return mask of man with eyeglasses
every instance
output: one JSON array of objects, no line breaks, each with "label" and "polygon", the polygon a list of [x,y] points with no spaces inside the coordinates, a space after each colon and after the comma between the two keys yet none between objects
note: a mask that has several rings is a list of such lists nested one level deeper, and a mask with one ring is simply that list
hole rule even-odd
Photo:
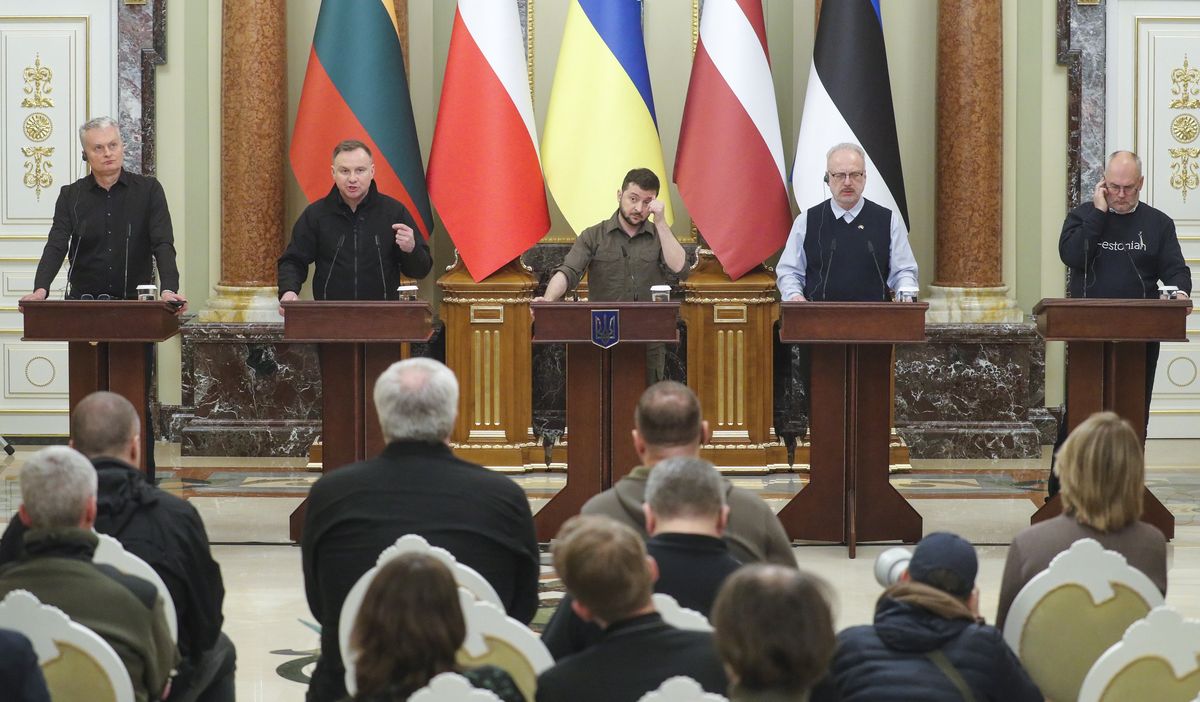
[{"label": "man with eyeglasses", "polygon": [[832,197],[796,217],[777,267],[777,285],[783,301],[884,301],[892,298],[888,290],[916,289],[918,268],[900,214],[862,197],[867,177],[864,151],[857,144],[841,143],[828,150],[825,179]]},{"label": "man with eyeglasses", "polygon": [[155,263],[158,271],[162,299],[174,303],[179,314],[187,309],[187,300],[178,293],[179,280],[171,221],[163,188],[157,180],[129,172],[123,168],[123,143],[116,121],[109,117],[98,117],[87,122],[78,129],[83,159],[90,167],[90,174],[61,188],[48,238],[35,274],[34,291],[22,297],[21,301],[44,300],[65,259],[68,266],[65,296],[69,299],[136,299],[138,285],[153,283]]},{"label": "man with eyeglasses", "polygon": [[[1182,255],[1174,221],[1167,214],[1139,200],[1144,180],[1141,158],[1131,151],[1115,151],[1108,158],[1103,178],[1094,188],[1092,201],[1080,205],[1068,213],[1060,236],[1059,247],[1060,258],[1068,268],[1068,296],[1074,298],[1152,299],[1159,297],[1158,282],[1176,288],[1169,296],[1179,299],[1189,299],[1192,287],[1190,269]],[[1151,396],[1160,349],[1160,343],[1150,341],[1146,346],[1146,377],[1145,394],[1147,427]],[[1048,492],[1052,496],[1058,492],[1057,476],[1052,473]],[[1055,449],[1066,439],[1064,422]]]}]

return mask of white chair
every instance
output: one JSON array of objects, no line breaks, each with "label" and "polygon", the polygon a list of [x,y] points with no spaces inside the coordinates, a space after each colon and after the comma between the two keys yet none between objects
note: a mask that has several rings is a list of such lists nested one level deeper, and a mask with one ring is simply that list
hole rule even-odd
[{"label": "white chair", "polygon": [[27,590],[16,590],[9,593],[0,604],[0,627],[20,632],[31,641],[53,700],[88,700],[92,702],[134,702],[135,698],[132,682],[122,661],[110,644],[93,631],[72,620],[58,608],[43,604]]},{"label": "white chair", "polygon": [[458,665],[469,668],[484,665],[493,665],[507,671],[527,700],[535,699],[537,676],[555,664],[553,658],[539,636],[523,624],[489,603],[473,599],[460,588],[460,598],[466,622],[467,636],[457,658]]},{"label": "white chair", "polygon": [[679,629],[692,631],[713,632],[714,628],[705,616],[701,612],[680,606],[673,596],[663,593],[654,593],[652,598],[654,606],[662,618],[664,622]]},{"label": "white chair", "polygon": [[490,690],[474,688],[466,678],[456,673],[443,673],[434,677],[427,686],[418,690],[408,698],[408,702],[500,702],[500,698]]},{"label": "white chair", "polygon": [[353,695],[356,690],[352,656],[350,652],[351,635],[354,623],[369,585],[384,564],[406,553],[422,553],[430,555],[443,562],[450,570],[460,590],[466,590],[472,598],[491,603],[503,613],[504,606],[495,590],[485,578],[472,568],[459,562],[448,550],[432,546],[420,535],[408,534],[401,537],[393,544],[380,553],[375,566],[364,573],[356,582],[344,599],[339,619],[338,634],[339,645],[345,667],[345,683],[348,691]]},{"label": "white chair", "polygon": [[644,694],[637,702],[728,702],[726,697],[713,693],[706,693],[698,682],[686,676],[675,676],[664,681],[658,689]]},{"label": "white chair", "polygon": [[126,550],[118,540],[106,534],[97,533],[99,543],[92,562],[110,565],[125,574],[141,578],[153,584],[162,598],[164,614],[172,642],[178,644],[178,625],[176,609],[170,592],[159,574],[144,560],[135,554]]},{"label": "white chair", "polygon": [[1075,700],[1087,672],[1104,651],[1119,640],[1129,625],[1163,603],[1163,596],[1147,576],[1129,565],[1121,554],[1105,550],[1094,539],[1081,539],[1053,559],[1047,569],[1030,580],[1014,599],[1005,622],[1004,638],[1017,655],[1031,677],[1049,700]]},{"label": "white chair", "polygon": [[1200,620],[1187,620],[1168,606],[1159,606],[1144,618],[1130,625],[1121,640],[1106,651],[1090,669],[1080,689],[1079,702],[1115,702],[1132,699],[1154,700],[1158,702],[1188,702],[1200,698]]}]

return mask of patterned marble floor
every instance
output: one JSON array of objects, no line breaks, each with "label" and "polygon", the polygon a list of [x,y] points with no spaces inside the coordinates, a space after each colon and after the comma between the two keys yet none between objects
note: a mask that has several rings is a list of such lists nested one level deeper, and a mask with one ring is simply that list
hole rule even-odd
[{"label": "patterned marble floor", "polygon": [[[304,460],[180,457],[176,446],[160,444],[156,452],[162,486],[192,500],[203,516],[226,582],[225,630],[237,644],[239,656],[238,699],[288,702],[303,700],[303,681],[312,665],[319,640],[304,596],[299,549],[287,542],[286,519],[318,475],[305,470]],[[1008,541],[1023,527],[1041,499],[1049,457],[1029,461],[914,461],[912,469],[893,474],[892,482],[923,516],[925,531],[948,530],[958,532],[978,545],[983,613],[992,617]],[[1200,618],[1200,466],[1193,458],[1200,453],[1200,441],[1151,441],[1147,448],[1148,484],[1177,518],[1177,537],[1169,547],[1169,603],[1190,617]],[[796,544],[797,562],[832,582],[837,590],[836,617],[838,628],[869,622],[879,590],[871,572],[874,559],[887,545],[860,546],[858,559],[847,559],[845,547],[820,544]],[[737,485],[757,491],[777,510],[807,482],[804,473],[732,477]],[[20,501],[16,477],[22,460],[34,447],[18,447],[18,455],[0,461],[0,523],[6,520]],[[535,510],[564,483],[563,474],[538,472],[517,476]],[[554,575],[546,569],[543,598],[549,606],[558,598]]]}]

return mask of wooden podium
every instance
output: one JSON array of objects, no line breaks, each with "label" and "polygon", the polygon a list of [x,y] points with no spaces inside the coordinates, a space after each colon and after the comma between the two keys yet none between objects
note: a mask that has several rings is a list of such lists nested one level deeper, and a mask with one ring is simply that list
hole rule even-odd
[{"label": "wooden podium", "polygon": [[[1046,340],[1067,341],[1067,429],[1071,431],[1094,412],[1111,411],[1129,421],[1144,446],[1147,415],[1145,350],[1147,342],[1163,341],[1186,342],[1186,320],[1192,308],[1191,300],[1093,299],[1048,299],[1041,300],[1034,308],[1038,332]],[[1174,517],[1149,490],[1145,488],[1143,521],[1158,527],[1167,539],[1174,538]],[[1063,509],[1057,494],[1032,516],[1031,524],[1059,515]]]},{"label": "wooden podium", "polygon": [[[375,455],[382,451],[384,444],[373,400],[374,383],[380,374],[394,362],[408,356],[402,343],[428,340],[432,333],[432,312],[426,301],[297,301],[284,302],[284,340],[294,342],[309,342],[318,344],[322,382],[322,473]],[[290,537],[298,542],[302,531],[307,499],[290,516]]]},{"label": "wooden podium", "polygon": [[173,306],[163,301],[44,300],[24,302],[19,306],[24,316],[24,341],[68,341],[69,387],[69,405],[72,410],[87,394],[102,390],[112,391],[128,399],[137,410],[142,428],[141,437],[142,443],[138,467],[145,472],[150,436],[147,428],[147,412],[150,389],[149,362],[150,345],[173,337],[178,331],[180,322]]},{"label": "wooden podium", "polygon": [[[560,302],[531,303],[534,320],[533,343],[567,343],[567,390],[568,468],[566,485],[535,515],[538,541],[550,542],[566,519],[578,513],[587,499],[609,487],[636,466],[638,459],[632,445],[633,416],[638,399],[645,389],[645,343],[678,341],[679,302],[643,303]],[[614,312],[617,319],[615,339],[608,324],[602,322],[597,334],[607,348],[593,340],[593,313]]]},{"label": "wooden podium", "polygon": [[889,483],[889,445],[891,405],[892,348],[895,343],[924,343],[926,303],[859,302],[782,302],[780,338],[783,343],[812,343],[811,392],[811,469],[809,483],[778,514],[790,538],[846,543],[853,559],[858,541],[900,540],[911,544],[922,537],[922,517]]}]

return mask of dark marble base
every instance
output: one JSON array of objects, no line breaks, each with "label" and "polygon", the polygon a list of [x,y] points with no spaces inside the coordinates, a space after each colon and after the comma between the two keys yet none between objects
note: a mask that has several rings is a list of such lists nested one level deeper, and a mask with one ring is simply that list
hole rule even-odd
[{"label": "dark marble base", "polygon": [[897,432],[907,445],[912,458],[972,459],[979,458],[1034,458],[1041,455],[1041,436],[1033,423],[941,422],[936,421],[897,427]]},{"label": "dark marble base", "polygon": [[[927,326],[928,344],[897,346],[895,377],[895,425],[914,458],[1037,458],[1042,444],[1052,444],[1058,421],[1044,408],[1045,346],[1031,324],[943,324]],[[804,346],[775,343],[775,432],[790,448],[809,428],[808,353]]]},{"label": "dark marble base", "polygon": [[[164,437],[181,443],[182,455],[305,456],[321,429],[321,380],[316,345],[284,342],[282,324],[210,324],[190,323],[182,326],[182,405],[163,408],[159,425]],[[444,359],[444,339],[439,326],[430,342],[411,345],[412,355]]]},{"label": "dark marble base", "polygon": [[206,420],[197,418],[187,424],[181,431],[181,455],[201,455],[298,457],[307,455],[312,444],[320,433],[320,423],[302,420],[280,421]]},{"label": "dark marble base", "polygon": [[896,395],[895,424],[914,458],[1035,458],[1040,456],[1043,434],[1053,420],[1044,409],[1044,345],[1032,324],[939,324],[927,326],[928,344],[898,346],[896,356]]}]

